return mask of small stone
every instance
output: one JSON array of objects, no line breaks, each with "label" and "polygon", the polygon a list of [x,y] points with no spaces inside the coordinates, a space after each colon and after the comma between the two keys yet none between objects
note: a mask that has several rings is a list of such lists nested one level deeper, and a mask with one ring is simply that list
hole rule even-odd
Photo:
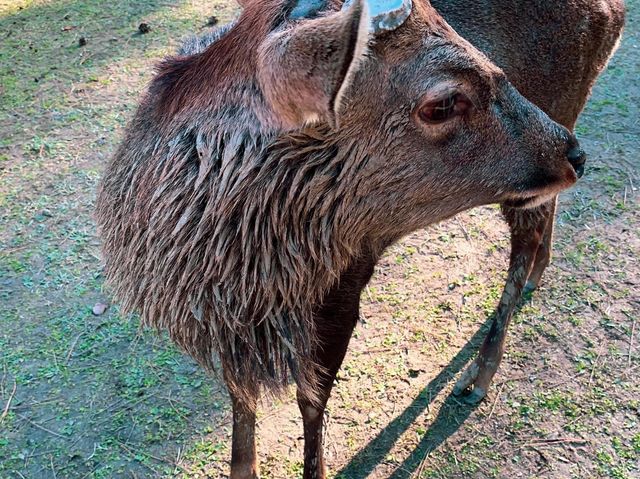
[{"label": "small stone", "polygon": [[82,47],[87,45],[87,39],[83,36],[79,38],[78,43],[79,46]]},{"label": "small stone", "polygon": [[51,218],[53,216],[52,213],[46,210],[41,210],[41,211],[36,214],[35,213],[34,219],[39,222],[45,221],[47,218]]},{"label": "small stone", "polygon": [[139,33],[144,34],[150,33],[151,29],[150,25],[144,22],[140,24],[138,28]]},{"label": "small stone", "polygon": [[97,302],[92,309],[92,311],[93,315],[98,316],[99,316],[103,315],[108,308],[108,304],[100,302]]}]

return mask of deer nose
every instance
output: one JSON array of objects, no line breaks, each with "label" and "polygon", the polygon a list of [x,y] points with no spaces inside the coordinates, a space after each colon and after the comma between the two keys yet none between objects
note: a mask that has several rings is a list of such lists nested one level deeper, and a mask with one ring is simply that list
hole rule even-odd
[{"label": "deer nose", "polygon": [[567,158],[570,163],[574,169],[576,174],[578,178],[582,177],[584,173],[584,166],[586,162],[586,155],[584,151],[580,147],[575,137],[572,137],[570,141],[571,145],[567,152]]}]

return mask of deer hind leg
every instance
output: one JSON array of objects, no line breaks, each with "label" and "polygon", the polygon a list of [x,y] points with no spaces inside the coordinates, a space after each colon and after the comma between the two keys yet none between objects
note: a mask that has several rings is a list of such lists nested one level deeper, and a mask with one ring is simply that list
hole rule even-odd
[{"label": "deer hind leg", "polygon": [[[469,393],[464,398],[466,402],[474,404],[480,401],[485,397],[492,380],[498,368],[504,353],[506,334],[511,319],[535,265],[541,266],[540,275],[548,263],[547,251],[550,247],[551,233],[547,234],[547,226],[553,223],[552,219],[555,209],[555,199],[553,201],[531,210],[519,210],[503,207],[503,212],[511,229],[511,250],[510,263],[506,283],[489,332],[484,341],[476,358],[461,376],[454,387],[453,394],[458,395]],[[543,253],[538,264],[538,252]],[[550,242],[544,246],[545,241]]]},{"label": "deer hind leg", "polygon": [[233,414],[232,447],[231,468],[230,479],[259,479],[259,474],[256,451],[255,438],[256,410],[259,391],[256,387],[256,389],[248,391],[241,397],[230,392],[232,402]]}]

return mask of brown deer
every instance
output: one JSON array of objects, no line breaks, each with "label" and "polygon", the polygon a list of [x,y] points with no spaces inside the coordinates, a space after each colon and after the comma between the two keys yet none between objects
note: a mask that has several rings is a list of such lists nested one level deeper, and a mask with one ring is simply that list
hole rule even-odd
[{"label": "brown deer", "polygon": [[103,241],[107,276],[125,310],[139,310],[143,323],[168,331],[171,338],[208,370],[214,371],[219,361],[232,400],[233,416],[231,478],[258,478],[255,444],[255,411],[261,390],[277,394],[285,389],[290,375],[297,385],[305,439],[304,478],[325,478],[322,448],[322,416],[359,313],[359,297],[384,249],[410,232],[484,203],[507,202],[516,210],[544,205],[577,180],[586,160],[574,136],[519,94],[499,68],[455,32],[426,0],[355,1],[343,7],[311,1],[256,0],[248,4],[234,24],[180,55],[163,61],[128,128],[125,139],[107,167],[98,193],[97,216]]}]

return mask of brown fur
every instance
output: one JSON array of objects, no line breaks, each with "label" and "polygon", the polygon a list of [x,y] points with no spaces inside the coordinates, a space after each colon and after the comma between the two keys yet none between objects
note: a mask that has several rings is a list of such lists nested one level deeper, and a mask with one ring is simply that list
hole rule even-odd
[{"label": "brown fur", "polygon": [[[237,22],[205,49],[197,40],[180,56],[164,61],[106,172],[98,194],[97,216],[104,244],[108,280],[126,310],[139,311],[144,323],[168,331],[172,339],[210,371],[219,357],[234,403],[234,437],[232,478],[257,476],[252,423],[258,389],[280,391],[291,373],[296,382],[305,424],[305,477],[322,477],[321,415],[357,315],[357,299],[383,249],[409,232],[473,206],[507,200],[535,203],[574,183],[576,177],[565,156],[576,149],[575,139],[513,90],[497,67],[453,32],[428,3],[416,2],[410,19],[399,29],[360,44],[366,16],[357,3],[350,9],[292,23],[286,17],[289,6],[275,0],[257,0],[248,4]],[[446,87],[464,90],[474,104],[468,115],[439,125],[424,125],[417,116],[416,107]]]},{"label": "brown fur", "polygon": [[[625,9],[623,0],[573,0],[534,2],[527,0],[504,2],[497,0],[470,2],[463,0],[434,0],[433,5],[461,35],[470,40],[502,68],[520,92],[555,120],[572,130],[588,98],[594,82],[615,50],[624,26]],[[556,199],[535,209],[523,210],[503,205],[504,216],[510,227],[512,250],[507,282],[496,312],[494,323],[476,360],[458,382],[454,391],[459,394],[470,388],[474,388],[465,401],[476,402],[484,397],[502,357],[508,324],[524,290],[536,288],[550,259]]]}]

